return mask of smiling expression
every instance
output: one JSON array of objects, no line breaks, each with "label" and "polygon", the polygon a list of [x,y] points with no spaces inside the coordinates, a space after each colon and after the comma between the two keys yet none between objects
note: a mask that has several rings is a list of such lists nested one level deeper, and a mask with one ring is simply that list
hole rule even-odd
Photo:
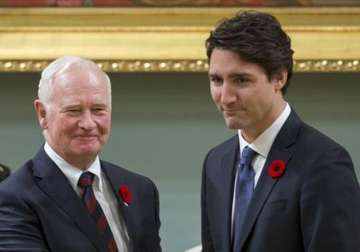
[{"label": "smiling expression", "polygon": [[35,106],[41,126],[44,130],[44,135],[46,140],[55,152],[71,164],[81,169],[86,169],[94,160],[108,139],[111,126],[111,105],[110,90],[108,90],[107,81],[103,73],[98,70],[84,67],[78,67],[54,78],[53,91],[49,102],[45,104],[38,100],[35,101]]}]

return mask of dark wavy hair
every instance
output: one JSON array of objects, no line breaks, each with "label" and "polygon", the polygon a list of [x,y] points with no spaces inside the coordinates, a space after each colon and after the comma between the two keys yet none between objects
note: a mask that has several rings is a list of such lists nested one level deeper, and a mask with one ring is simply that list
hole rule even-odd
[{"label": "dark wavy hair", "polygon": [[209,37],[206,41],[207,56],[209,60],[212,53],[215,48],[233,51],[240,56],[243,60],[257,64],[263,68],[269,80],[281,71],[286,70],[288,74],[287,80],[282,90],[284,96],[289,85],[293,69],[293,55],[294,51],[291,48],[291,41],[289,37],[282,28],[278,20],[271,14],[253,11],[245,11],[229,19],[225,19],[215,27],[214,31],[211,32]]}]

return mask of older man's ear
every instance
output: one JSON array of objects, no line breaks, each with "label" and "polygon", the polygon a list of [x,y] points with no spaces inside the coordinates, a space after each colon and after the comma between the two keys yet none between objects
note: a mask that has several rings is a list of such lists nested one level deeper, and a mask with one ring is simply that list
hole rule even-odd
[{"label": "older man's ear", "polygon": [[39,123],[42,129],[46,129],[47,127],[46,110],[46,109],[43,103],[38,99],[37,98],[34,102],[34,106],[37,116]]}]

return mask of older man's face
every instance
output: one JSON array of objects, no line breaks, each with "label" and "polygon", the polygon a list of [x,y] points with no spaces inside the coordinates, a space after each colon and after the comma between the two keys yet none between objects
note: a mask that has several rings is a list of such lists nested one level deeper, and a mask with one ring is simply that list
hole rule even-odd
[{"label": "older man's face", "polygon": [[[96,156],[107,141],[110,132],[111,124],[111,102],[105,76],[101,73],[93,70],[85,69],[75,69],[55,78],[53,94],[50,99],[51,100],[45,108],[45,114],[43,122],[39,122],[45,130],[44,135],[46,140],[55,151],[67,161],[74,166],[87,165],[94,160]],[[85,169],[88,167],[77,167],[81,169]]]}]

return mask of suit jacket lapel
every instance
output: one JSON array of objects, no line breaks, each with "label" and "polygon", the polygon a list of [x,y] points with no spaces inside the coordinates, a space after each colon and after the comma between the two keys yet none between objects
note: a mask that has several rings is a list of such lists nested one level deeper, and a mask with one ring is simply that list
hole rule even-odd
[{"label": "suit jacket lapel", "polygon": [[132,223],[133,217],[131,216],[133,211],[131,212],[132,204],[126,205],[122,198],[120,197],[119,192],[120,187],[124,185],[129,186],[129,190],[131,191],[131,186],[127,180],[127,175],[121,175],[122,169],[118,168],[107,165],[105,162],[101,161],[101,167],[107,178],[110,183],[112,189],[115,196],[117,200],[121,215],[120,218],[124,220],[129,238],[128,244],[127,244],[129,251],[133,251],[133,242],[132,238],[134,233],[133,229],[134,225]]},{"label": "suit jacket lapel", "polygon": [[76,226],[88,237],[89,241],[93,243],[96,248],[101,251],[105,251],[106,247],[102,240],[98,238],[95,224],[87,212],[78,196],[69,183],[65,176],[52,160],[48,157],[43,148],[37,154],[33,159],[34,165],[34,176],[38,185],[42,191],[48,195],[50,199],[54,201],[56,205],[66,213],[74,221]]},{"label": "suit jacket lapel", "polygon": [[217,248],[216,251],[230,251],[231,243],[231,221],[232,209],[234,176],[236,169],[235,165],[238,158],[239,146],[238,137],[234,136],[230,144],[228,149],[226,150],[221,162],[221,173],[216,179],[218,180],[217,184],[221,186],[217,189],[220,190],[219,194],[221,198],[217,200],[219,203],[215,212],[219,214],[215,218],[217,228],[213,229],[214,237],[222,237],[219,239],[214,239],[215,247]]},{"label": "suit jacket lapel", "polygon": [[242,250],[247,238],[248,238],[258,216],[274,186],[277,184],[278,179],[274,179],[268,175],[268,168],[272,161],[277,160],[283,160],[287,165],[290,160],[294,149],[294,144],[299,131],[301,126],[301,122],[296,113],[292,111],[276,138],[272,146],[258,182],[254,192],[254,194],[249,206],[246,217],[243,224],[243,236],[240,241],[240,250]]}]

